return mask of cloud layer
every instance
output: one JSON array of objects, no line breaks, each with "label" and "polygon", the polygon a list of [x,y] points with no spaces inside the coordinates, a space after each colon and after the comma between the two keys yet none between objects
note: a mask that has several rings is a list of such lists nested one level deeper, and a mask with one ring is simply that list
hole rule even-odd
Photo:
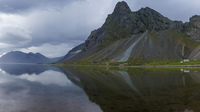
[{"label": "cloud layer", "polygon": [[[37,9],[48,9],[48,7],[56,8],[66,6],[64,5],[68,4],[72,2],[72,0],[36,0],[38,1],[34,0],[1,0],[0,2],[1,6],[0,8],[0,12],[7,13],[22,13]],[[77,1],[79,0],[75,0],[73,1]]]},{"label": "cloud layer", "polygon": [[[70,49],[83,42],[89,35],[91,31],[100,27],[104,23],[106,18],[108,14],[112,13],[113,10],[116,4],[119,0],[72,0],[40,0],[36,1],[20,0],[0,0],[0,55],[6,52],[13,50],[19,50],[29,52],[40,52],[49,57],[65,55]],[[199,0],[192,0],[188,1],[184,0],[169,1],[163,0],[153,0],[149,1],[143,0],[125,0],[133,11],[138,11],[141,7],[145,7],[147,6],[154,9],[170,19],[177,20],[188,21],[191,16],[196,14],[200,14],[200,8],[198,5],[200,2]],[[57,49],[58,50],[48,51],[48,47]]]}]

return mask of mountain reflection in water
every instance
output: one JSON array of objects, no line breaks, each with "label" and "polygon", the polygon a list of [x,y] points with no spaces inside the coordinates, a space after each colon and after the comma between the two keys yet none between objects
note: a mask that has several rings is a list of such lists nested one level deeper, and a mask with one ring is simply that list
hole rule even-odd
[{"label": "mountain reflection in water", "polygon": [[[91,101],[99,105],[102,110],[106,112],[195,112],[200,111],[200,106],[199,108],[200,100],[200,69],[195,68],[191,68],[190,72],[186,73],[182,72],[179,68],[126,68],[125,70],[121,69],[113,68],[105,68],[79,67],[74,68],[62,68],[63,71],[73,83],[77,84],[79,87],[83,88],[86,93]],[[67,75],[72,74],[69,76]]]},{"label": "mountain reflection in water", "polygon": [[102,112],[99,106],[89,100],[83,89],[79,87],[69,80],[63,72],[58,68],[46,65],[25,65],[21,64],[17,65],[17,64],[12,65],[8,64],[6,65],[0,65],[1,69],[0,74],[0,111],[3,112]]},{"label": "mountain reflection in water", "polygon": [[200,111],[200,69],[194,68],[190,68],[190,72],[186,73],[182,70],[178,68],[125,68],[127,69],[96,67],[54,67],[47,65],[1,65],[0,80],[0,110],[8,112],[19,112],[23,111],[30,112],[48,112],[50,111],[59,112],[133,112],[195,112]]}]

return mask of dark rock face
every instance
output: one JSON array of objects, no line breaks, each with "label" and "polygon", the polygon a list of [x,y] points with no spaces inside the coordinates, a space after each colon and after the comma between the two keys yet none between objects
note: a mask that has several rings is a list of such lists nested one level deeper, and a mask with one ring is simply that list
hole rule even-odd
[{"label": "dark rock face", "polygon": [[[123,31],[130,29],[128,23],[129,25],[132,19],[131,15],[132,13],[129,7],[126,2],[119,2],[116,6],[112,14],[107,17],[106,21],[101,28],[98,29],[91,32],[91,34],[88,38],[85,43],[86,43],[85,45],[87,49],[91,46],[93,46],[99,43],[110,42],[108,41],[116,40],[120,38],[124,38],[122,36],[125,32]],[[126,31],[127,36],[128,34],[131,31]],[[117,33],[118,32],[120,33]]]},{"label": "dark rock face", "polygon": [[200,16],[199,15],[195,15],[190,18],[190,22],[199,21],[200,21]]},{"label": "dark rock face", "polygon": [[165,30],[169,28],[170,28],[171,20],[170,20],[167,18],[163,16],[159,13],[152,9],[148,7],[144,8],[143,8],[136,12],[135,12],[137,15],[140,21],[142,21],[142,22],[145,26],[146,29],[151,30],[153,29],[157,31],[161,30]]},{"label": "dark rock face", "polygon": [[110,22],[109,19],[114,19],[113,20],[114,22],[120,26],[120,27],[125,28],[127,27],[127,23],[131,23],[130,22],[133,18],[131,16],[132,13],[129,7],[126,2],[121,2],[117,3],[117,4],[111,16],[111,18],[109,16],[108,19],[107,18],[108,22],[106,21],[107,26],[109,23],[110,25],[109,21]]},{"label": "dark rock face", "polygon": [[196,16],[191,17],[190,20],[189,24],[187,26],[186,33],[189,37],[188,38],[194,41],[200,41],[200,16],[194,15]]},{"label": "dark rock face", "polygon": [[116,16],[121,19],[122,18],[127,15],[128,15],[132,13],[129,7],[126,2],[122,1],[123,2],[119,2],[117,3],[113,13],[114,16]]},{"label": "dark rock face", "polygon": [[171,25],[171,28],[172,26],[175,30],[179,31],[183,30],[185,26],[182,21],[173,21]]}]

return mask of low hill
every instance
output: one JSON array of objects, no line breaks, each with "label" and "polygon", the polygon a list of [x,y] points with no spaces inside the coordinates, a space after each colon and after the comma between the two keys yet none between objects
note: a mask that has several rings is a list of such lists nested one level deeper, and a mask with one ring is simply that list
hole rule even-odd
[{"label": "low hill", "polygon": [[12,51],[6,54],[1,57],[0,58],[0,63],[49,63],[54,62],[60,59],[61,58],[55,59],[54,58],[52,59],[48,58],[43,55],[39,53],[24,53],[20,51]]}]

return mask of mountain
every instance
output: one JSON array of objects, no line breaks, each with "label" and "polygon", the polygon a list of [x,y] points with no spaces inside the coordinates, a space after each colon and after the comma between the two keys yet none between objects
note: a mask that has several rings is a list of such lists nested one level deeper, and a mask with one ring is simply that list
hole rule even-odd
[{"label": "mountain", "polygon": [[66,61],[74,56],[82,51],[82,50],[85,46],[85,43],[83,43],[79,45],[74,48],[67,53],[63,58],[58,61],[58,62],[62,62]]},{"label": "mountain", "polygon": [[186,58],[193,59],[200,59],[200,55],[199,51],[200,47],[200,16],[196,15],[190,18],[189,22],[184,23],[181,21],[173,21],[166,17],[165,17],[158,12],[148,7],[142,8],[136,12],[132,12],[126,2],[122,1],[123,2],[118,2],[112,14],[109,14],[104,24],[100,28],[93,31],[91,33],[87,39],[83,44],[79,45],[79,51],[81,48],[81,52],[77,53],[69,58],[61,61],[66,62],[87,62],[91,63],[108,62],[125,62],[129,61],[134,62],[140,61],[171,60],[178,60]]},{"label": "mountain", "polygon": [[48,58],[43,55],[39,53],[33,54],[35,53],[24,53],[20,51],[12,51],[6,54],[1,57],[0,58],[0,63],[49,63],[54,62],[60,59],[61,58],[55,59],[54,58],[52,59]]}]

